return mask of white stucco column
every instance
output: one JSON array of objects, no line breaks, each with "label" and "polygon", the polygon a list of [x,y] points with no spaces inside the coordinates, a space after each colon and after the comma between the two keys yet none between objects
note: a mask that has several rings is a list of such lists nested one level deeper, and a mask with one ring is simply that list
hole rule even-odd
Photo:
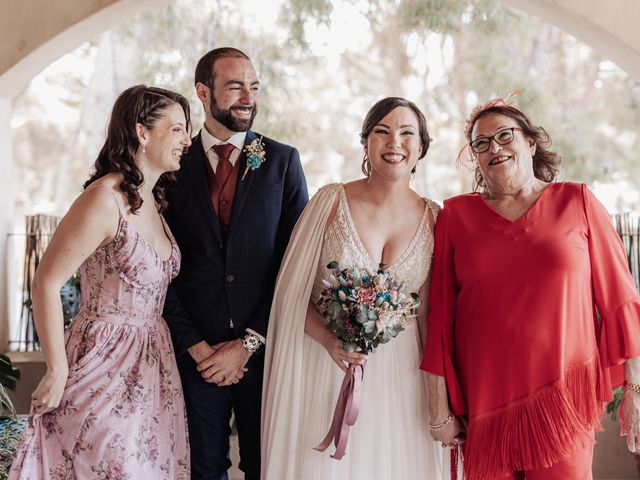
[{"label": "white stucco column", "polygon": [[14,291],[13,284],[14,273],[13,256],[11,251],[12,239],[8,235],[13,229],[13,217],[14,205],[12,187],[12,170],[13,164],[11,130],[12,99],[0,97],[0,351],[5,351],[8,345],[9,319],[14,310],[12,291]]}]

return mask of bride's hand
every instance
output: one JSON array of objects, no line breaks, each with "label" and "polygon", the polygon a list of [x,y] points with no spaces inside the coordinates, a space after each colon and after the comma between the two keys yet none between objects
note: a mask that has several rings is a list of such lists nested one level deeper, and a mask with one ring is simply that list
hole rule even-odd
[{"label": "bride's hand", "polygon": [[[430,433],[434,440],[441,442],[443,447],[455,448],[466,441],[466,428],[462,421],[457,417],[451,414],[452,420],[440,428],[433,428],[434,424],[430,424]],[[442,422],[439,422],[434,425],[442,424]]]},{"label": "bride's hand", "polygon": [[348,352],[343,348],[344,342],[327,330],[327,336],[322,344],[329,354],[332,359],[339,367],[343,371],[347,371],[349,364],[364,365],[366,364],[368,357],[364,354],[356,352]]}]

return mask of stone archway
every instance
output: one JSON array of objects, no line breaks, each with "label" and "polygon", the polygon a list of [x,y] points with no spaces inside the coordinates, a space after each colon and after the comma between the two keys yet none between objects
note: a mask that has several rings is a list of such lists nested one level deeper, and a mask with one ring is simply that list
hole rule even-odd
[{"label": "stone archway", "polygon": [[[172,0],[99,0],[88,2],[81,0],[59,0],[54,10],[48,10],[48,3],[43,0],[24,0],[3,7],[3,16],[0,22],[0,86],[0,97],[11,99],[27,85],[35,75],[57,58],[71,50],[86,39],[119,24],[125,19],[148,10],[161,7],[167,4]],[[637,33],[636,21],[640,16],[640,3],[633,0],[612,0],[606,3],[595,0],[499,0],[504,4],[537,16],[557,26],[590,45],[604,56],[615,62],[640,82],[640,37]]]},{"label": "stone archway", "polygon": [[55,60],[72,50],[84,41],[101,32],[120,24],[123,20],[152,9],[161,8],[171,0],[101,0],[89,2],[81,0],[67,0],[56,2],[55,9],[48,10],[49,3],[42,0],[25,0],[4,7],[3,19],[0,23],[3,32],[0,36],[0,96],[4,98],[13,98],[28,85],[32,78]]}]

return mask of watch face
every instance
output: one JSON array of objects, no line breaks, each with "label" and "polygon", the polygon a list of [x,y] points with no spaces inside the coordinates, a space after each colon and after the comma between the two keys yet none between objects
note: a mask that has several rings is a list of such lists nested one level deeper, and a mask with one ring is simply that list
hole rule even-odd
[{"label": "watch face", "polygon": [[243,338],[242,342],[244,347],[250,352],[255,352],[260,348],[261,344],[261,343],[258,337],[252,334],[248,334]]}]

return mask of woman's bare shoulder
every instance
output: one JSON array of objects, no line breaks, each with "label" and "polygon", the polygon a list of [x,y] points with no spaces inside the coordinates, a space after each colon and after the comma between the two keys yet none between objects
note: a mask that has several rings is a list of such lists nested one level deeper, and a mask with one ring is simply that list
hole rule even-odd
[{"label": "woman's bare shoulder", "polygon": [[75,201],[68,212],[83,217],[87,216],[105,219],[118,216],[120,208],[117,197],[118,193],[108,186],[96,185],[96,186],[85,189]]},{"label": "woman's bare shoulder", "polygon": [[120,184],[123,178],[122,174],[115,172],[114,173],[110,173],[96,180],[85,188],[83,195],[87,195],[92,198],[98,198],[102,201],[105,201],[109,196],[113,199],[110,203],[115,203],[120,210],[128,203],[125,194],[120,188]]}]

